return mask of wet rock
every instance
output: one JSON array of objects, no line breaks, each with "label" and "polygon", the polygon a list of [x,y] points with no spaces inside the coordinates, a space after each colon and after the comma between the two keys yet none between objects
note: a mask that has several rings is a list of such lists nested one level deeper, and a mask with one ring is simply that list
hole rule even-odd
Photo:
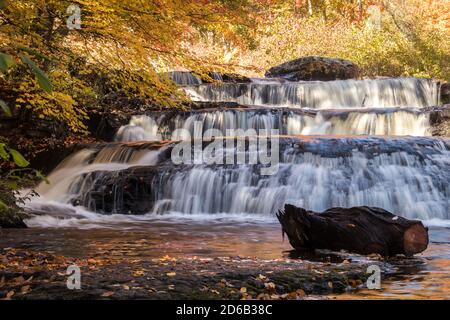
[{"label": "wet rock", "polygon": [[5,208],[0,208],[0,229],[3,228],[8,228],[8,229],[12,228],[16,228],[20,229],[27,228],[27,226],[24,222],[23,219],[24,217],[22,213],[19,208],[13,208],[16,206],[12,206],[12,209],[11,207]]},{"label": "wet rock", "polygon": [[132,115],[128,112],[106,112],[98,110],[98,111],[93,110],[89,114],[88,129],[93,136],[99,139],[109,142],[113,141],[117,131],[123,125],[128,123]]},{"label": "wet rock", "polygon": [[[250,83],[251,79],[245,76],[234,73],[224,73],[212,72],[208,75],[214,80],[229,83]],[[204,82],[208,82],[210,81],[204,80]]]},{"label": "wet rock", "polygon": [[266,72],[265,77],[281,77],[291,81],[327,81],[336,80],[355,79],[359,78],[361,73],[359,67],[353,63],[349,61],[341,59],[312,56],[309,56],[286,62],[280,65],[273,67]]},{"label": "wet rock", "polygon": [[86,207],[95,212],[107,214],[119,213],[124,214],[144,214],[149,212],[153,209],[154,203],[154,193],[152,188],[158,178],[158,169],[154,167],[139,167],[110,174],[101,171],[89,173],[83,176],[83,180],[88,180],[93,182],[90,186],[80,183],[74,186],[74,190],[80,195],[72,201],[72,205],[81,205]]},{"label": "wet rock", "polygon": [[450,103],[439,108],[434,108],[430,113],[430,123],[432,127],[432,135],[435,136],[450,137]]},{"label": "wet rock", "polygon": [[[278,300],[305,299],[309,295],[341,293],[352,283],[365,281],[367,277],[365,264],[338,265],[327,265],[282,259],[264,260],[251,258],[241,259],[234,257],[223,257],[206,260],[202,258],[172,258],[168,260],[164,257],[157,259],[130,259],[129,255],[113,259],[106,255],[93,259],[62,256],[55,256],[44,251],[38,253],[19,249],[11,249],[4,252],[0,251],[0,261],[8,267],[0,271],[0,298],[6,297],[12,291],[11,299],[255,299],[269,299]],[[81,267],[82,273],[82,290],[67,290],[65,272],[67,266],[74,263]],[[30,287],[25,293],[20,289],[26,285]],[[172,277],[163,276],[169,272],[174,273]]]},{"label": "wet rock", "polygon": [[450,104],[450,83],[442,83],[440,88],[440,92],[441,98],[440,96],[441,102],[441,103],[446,104]]}]

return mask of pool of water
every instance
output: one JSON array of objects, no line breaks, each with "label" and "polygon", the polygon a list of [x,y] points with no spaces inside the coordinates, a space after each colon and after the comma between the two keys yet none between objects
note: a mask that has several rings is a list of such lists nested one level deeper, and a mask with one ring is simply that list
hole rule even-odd
[{"label": "pool of water", "polygon": [[[79,258],[87,258],[105,255],[112,259],[126,259],[132,257],[147,259],[168,255],[174,257],[189,257],[248,256],[263,259],[273,259],[296,258],[286,238],[283,242],[280,225],[273,219],[241,219],[235,220],[219,217],[205,221],[199,219],[179,218],[156,218],[150,219],[116,216],[100,221],[81,219],[65,225],[62,221],[58,223],[40,218],[39,223],[33,219],[29,221],[30,228],[23,230],[0,230],[0,246],[4,248],[12,247],[46,251],[55,254]],[[430,227],[430,244],[427,250],[411,259],[394,259],[387,262],[396,272],[382,282],[382,290],[360,290],[355,293],[327,297],[333,299],[441,299],[450,298],[450,228],[438,227]],[[332,262],[340,262],[339,256],[327,253],[312,256],[300,255],[301,259],[327,259]],[[363,256],[351,255],[352,261],[365,260]]]}]

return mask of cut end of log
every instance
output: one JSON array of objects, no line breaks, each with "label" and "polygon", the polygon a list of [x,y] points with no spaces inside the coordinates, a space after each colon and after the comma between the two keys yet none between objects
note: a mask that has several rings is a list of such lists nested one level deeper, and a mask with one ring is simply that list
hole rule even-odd
[{"label": "cut end of log", "polygon": [[428,235],[427,228],[425,228],[421,222],[412,226],[404,232],[404,249],[406,255],[411,255],[422,252],[427,248],[429,241]]}]

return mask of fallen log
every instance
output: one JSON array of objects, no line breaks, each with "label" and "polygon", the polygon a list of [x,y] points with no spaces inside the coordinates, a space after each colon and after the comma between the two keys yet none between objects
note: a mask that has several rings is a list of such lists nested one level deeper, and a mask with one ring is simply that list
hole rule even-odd
[{"label": "fallen log", "polygon": [[420,221],[407,219],[393,214],[383,209],[374,207],[332,208],[320,213],[310,211],[290,205],[285,205],[284,210],[280,210],[277,215],[282,227],[283,235],[286,234],[290,243],[296,250],[311,249],[328,249],[334,251],[346,250],[350,252],[362,254],[369,254],[376,253],[385,256],[392,256],[398,254],[409,256],[424,251],[428,245],[428,229]]}]

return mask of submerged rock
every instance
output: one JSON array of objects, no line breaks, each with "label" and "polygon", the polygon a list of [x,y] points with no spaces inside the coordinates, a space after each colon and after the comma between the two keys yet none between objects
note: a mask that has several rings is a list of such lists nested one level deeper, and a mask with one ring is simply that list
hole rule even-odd
[{"label": "submerged rock", "polygon": [[358,66],[351,62],[343,59],[309,56],[286,62],[280,65],[273,67],[266,72],[265,77],[281,77],[293,81],[299,81],[303,80],[308,81],[328,81],[335,80],[356,79],[360,77],[360,70]]}]

